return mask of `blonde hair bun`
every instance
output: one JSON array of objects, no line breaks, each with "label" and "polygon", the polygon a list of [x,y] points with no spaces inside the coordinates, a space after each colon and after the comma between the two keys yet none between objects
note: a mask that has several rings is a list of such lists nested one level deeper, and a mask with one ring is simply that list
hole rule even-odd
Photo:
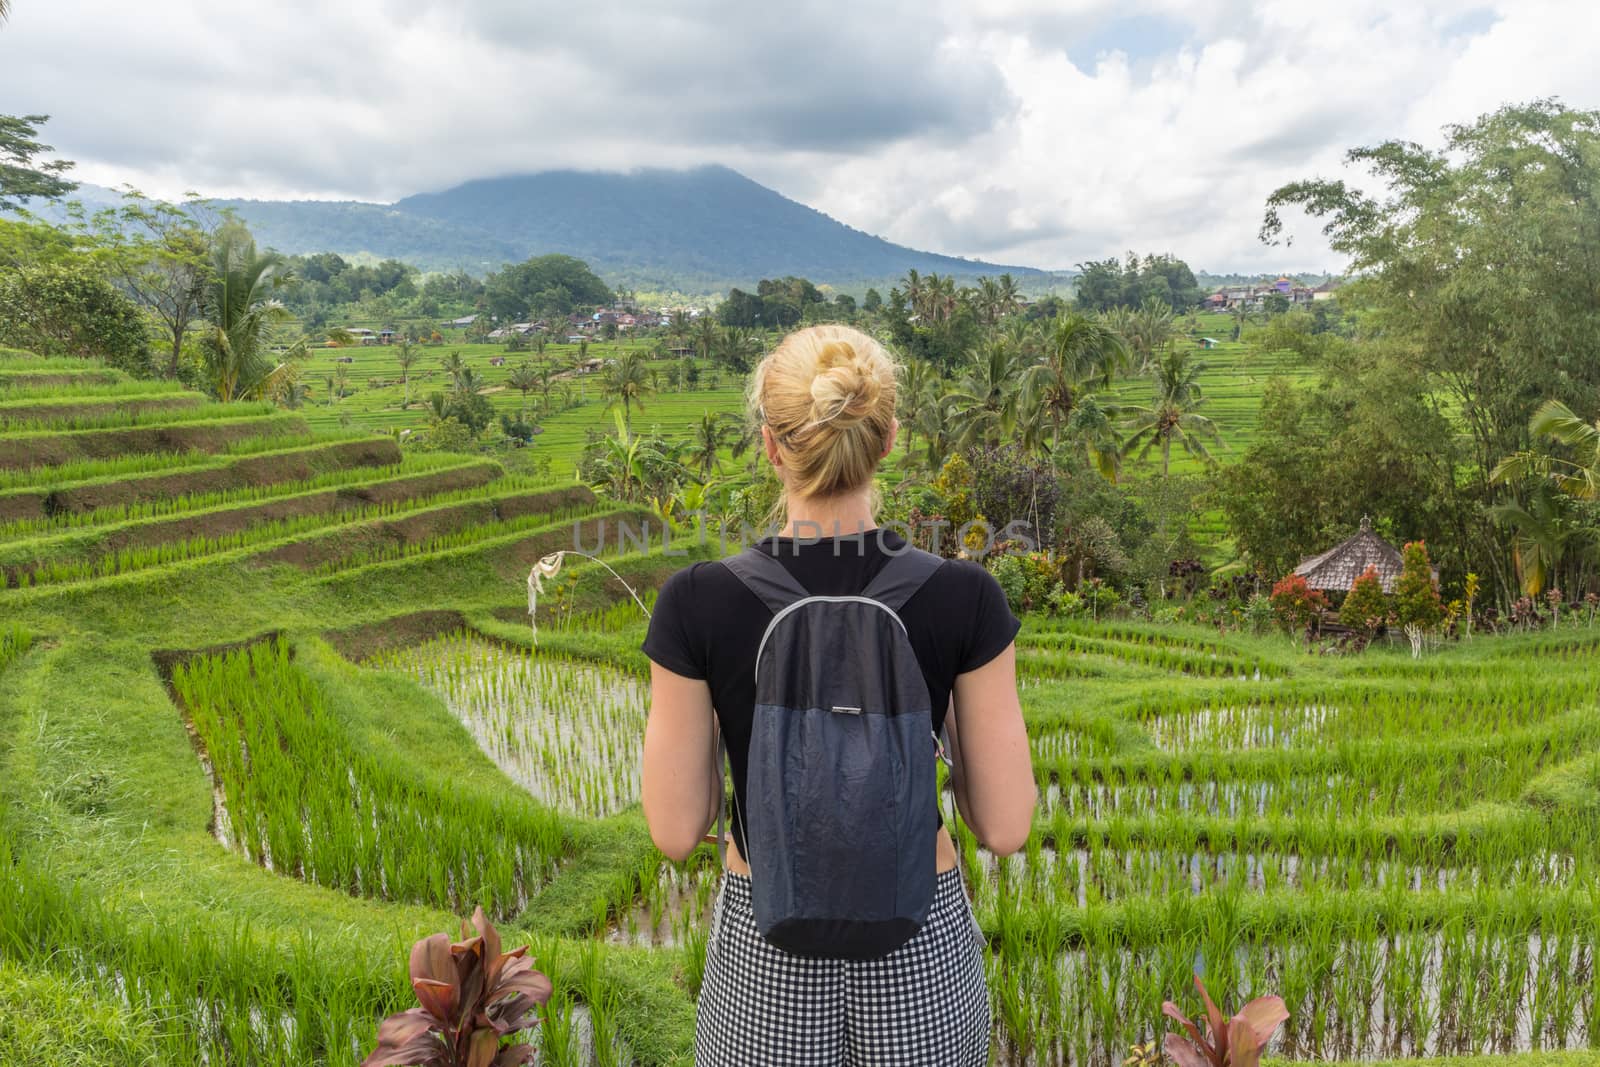
[{"label": "blonde hair bun", "polygon": [[822,344],[817,356],[818,373],[811,383],[812,421],[819,424],[829,423],[839,430],[855,425],[870,415],[876,407],[882,388],[869,359],[859,356],[849,341],[844,339],[831,339]]},{"label": "blonde hair bun", "polygon": [[767,425],[783,452],[789,491],[806,496],[827,496],[855,490],[870,482],[893,433],[896,398],[896,366],[881,344],[866,334],[848,326],[833,324],[800,329],[786,336],[757,368],[750,381],[750,408]]}]

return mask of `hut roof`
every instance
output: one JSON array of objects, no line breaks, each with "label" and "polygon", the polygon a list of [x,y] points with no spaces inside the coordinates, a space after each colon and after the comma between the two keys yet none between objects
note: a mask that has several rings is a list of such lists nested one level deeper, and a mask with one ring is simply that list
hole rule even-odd
[{"label": "hut roof", "polygon": [[1334,548],[1303,560],[1293,572],[1305,578],[1309,587],[1325,591],[1348,591],[1356,580],[1370,565],[1376,568],[1384,592],[1392,593],[1403,568],[1402,553],[1373,532],[1370,518],[1362,517],[1359,532]]}]

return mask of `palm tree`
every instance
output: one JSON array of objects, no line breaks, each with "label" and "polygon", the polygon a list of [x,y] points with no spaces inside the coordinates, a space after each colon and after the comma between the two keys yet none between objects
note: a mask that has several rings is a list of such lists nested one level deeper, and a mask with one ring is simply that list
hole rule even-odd
[{"label": "palm tree", "polygon": [[1513,530],[1513,560],[1525,594],[1538,597],[1550,584],[1571,550],[1592,551],[1600,541],[1600,529],[1585,522],[1572,498],[1559,491],[1554,481],[1535,482],[1525,505],[1511,503],[1490,507],[1489,512],[1494,521]]},{"label": "palm tree", "polygon": [[541,412],[548,415],[550,408],[550,395],[558,374],[557,365],[551,361],[540,364],[537,371],[542,398]]},{"label": "palm tree", "polygon": [[1018,281],[1007,271],[1001,275],[999,279],[1002,313],[1002,317],[1013,314],[1019,309],[1021,302],[1021,291]]},{"label": "palm tree", "polygon": [[974,301],[981,320],[987,325],[994,326],[1004,314],[1004,300],[1000,284],[994,279],[981,275],[975,292]]},{"label": "palm tree", "polygon": [[292,364],[306,354],[303,342],[297,344],[281,362],[275,362],[267,344],[271,327],[291,317],[282,304],[269,298],[269,291],[290,278],[282,256],[274,252],[259,252],[253,238],[243,226],[229,225],[218,232],[213,245],[211,271],[205,286],[203,303],[208,321],[201,347],[205,378],[212,392],[223,402],[271,394],[291,371]]},{"label": "palm tree", "polygon": [[602,382],[602,389],[608,400],[608,406],[620,399],[623,405],[623,424],[631,429],[631,407],[636,405],[643,409],[643,398],[654,391],[649,368],[640,352],[630,351],[607,367]]},{"label": "palm tree", "polygon": [[1023,378],[1022,387],[1029,407],[1036,412],[1041,429],[1048,429],[1052,448],[1059,447],[1062,433],[1083,396],[1110,383],[1116,371],[1127,363],[1129,350],[1127,342],[1101,320],[1078,313],[1070,313],[1060,317],[1047,340],[1044,359],[1028,368]]},{"label": "palm tree", "polygon": [[955,427],[955,441],[961,448],[977,444],[997,444],[1010,437],[1016,426],[1021,398],[1020,384],[1024,371],[1018,350],[1002,338],[991,338],[969,352],[966,371],[954,389],[946,394],[949,416]]},{"label": "palm tree", "polygon": [[686,459],[692,467],[698,471],[703,481],[707,480],[719,466],[718,458],[720,449],[731,443],[743,420],[731,412],[714,412],[707,409],[695,425],[692,437],[685,454]]},{"label": "palm tree", "polygon": [[1115,482],[1120,471],[1121,439],[1114,420],[1123,410],[1118,404],[1103,404],[1095,394],[1087,394],[1078,401],[1064,426],[1068,439],[1079,443],[1086,461],[1108,481]]},{"label": "palm tree", "polygon": [[692,325],[689,331],[690,345],[699,359],[709,361],[714,357],[718,343],[718,325],[716,320],[711,314],[704,314],[692,320]]},{"label": "palm tree", "polygon": [[741,373],[748,371],[751,363],[760,354],[760,342],[756,336],[737,327],[724,327],[717,337],[715,352],[720,362],[732,369]]},{"label": "palm tree", "polygon": [[1148,373],[1161,355],[1178,335],[1177,323],[1171,306],[1163,301],[1152,298],[1147,300],[1141,308],[1130,316],[1131,333],[1124,334],[1136,358],[1136,364],[1140,373]]},{"label": "palm tree", "polygon": [[396,347],[396,356],[403,388],[403,396],[402,409],[408,409],[410,400],[409,393],[409,378],[411,370],[420,360],[422,353],[420,347],[408,339],[399,343]]},{"label": "palm tree", "polygon": [[1535,476],[1546,478],[1564,493],[1582,500],[1600,500],[1600,418],[1588,423],[1560,401],[1550,399],[1537,410],[1530,421],[1529,432],[1537,438],[1547,438],[1571,449],[1577,456],[1576,461],[1526,449],[1506,458],[1493,470],[1492,479],[1499,483]]},{"label": "palm tree", "polygon": [[919,273],[914,267],[907,271],[902,288],[908,305],[914,313],[921,315],[924,293],[923,283]]},{"label": "palm tree", "polygon": [[459,386],[462,374],[469,370],[458,349],[453,351],[441,361],[441,366],[451,378],[453,385]]},{"label": "palm tree", "polygon": [[897,390],[897,414],[905,433],[905,449],[908,455],[915,452],[915,437],[926,409],[938,403],[941,377],[931,363],[918,359],[909,359],[905,364]]},{"label": "palm tree", "polygon": [[508,386],[522,393],[522,405],[520,415],[520,420],[526,422],[526,411],[528,394],[542,385],[541,373],[528,363],[524,362],[512,370],[506,380]]},{"label": "palm tree", "polygon": [[1233,320],[1233,326],[1232,341],[1238,341],[1242,334],[1243,326],[1257,318],[1256,312],[1243,301],[1239,301],[1228,307],[1228,314]]},{"label": "palm tree", "polygon": [[692,325],[692,321],[686,311],[679,309],[671,312],[667,325],[667,332],[671,337],[680,341],[689,335]]},{"label": "palm tree", "polygon": [[1208,461],[1212,459],[1206,443],[1221,444],[1221,439],[1214,423],[1196,411],[1206,402],[1198,377],[1207,369],[1204,362],[1190,360],[1188,351],[1174,349],[1167,352],[1154,366],[1155,386],[1153,402],[1150,406],[1129,407],[1129,432],[1123,450],[1124,457],[1137,452],[1142,459],[1156,446],[1161,449],[1163,477],[1169,473],[1171,446],[1175,441],[1189,454]]}]

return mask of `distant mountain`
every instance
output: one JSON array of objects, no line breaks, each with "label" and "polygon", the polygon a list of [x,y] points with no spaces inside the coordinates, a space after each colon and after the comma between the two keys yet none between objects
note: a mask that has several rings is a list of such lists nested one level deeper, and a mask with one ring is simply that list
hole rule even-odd
[{"label": "distant mountain", "polygon": [[[627,173],[560,171],[471,181],[444,191],[411,196],[389,205],[362,202],[219,200],[249,224],[261,245],[289,253],[332,252],[400,259],[428,270],[464,269],[476,274],[541,253],[562,252],[583,259],[610,283],[629,287],[711,293],[791,274],[853,290],[900,277],[909,269],[971,278],[1011,271],[1028,290],[1044,290],[1072,276],[917,251],[857,230],[719,165],[686,170],[643,169]],[[85,186],[77,195],[83,200],[112,191]]]},{"label": "distant mountain", "polygon": [[536,252],[565,252],[585,260],[601,274],[637,286],[662,284],[672,279],[694,279],[714,287],[791,274],[837,285],[896,277],[909,269],[968,277],[1008,271],[1020,276],[1041,272],[912,250],[850,227],[724,167],[708,166],[690,170],[642,170],[624,174],[564,171],[472,181],[443,192],[407,197],[394,205],[395,211],[493,235],[519,248],[518,258]]}]

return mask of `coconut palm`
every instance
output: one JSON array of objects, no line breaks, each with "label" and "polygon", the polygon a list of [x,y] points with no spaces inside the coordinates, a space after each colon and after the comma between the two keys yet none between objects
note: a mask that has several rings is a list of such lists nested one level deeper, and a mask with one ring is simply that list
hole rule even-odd
[{"label": "coconut palm", "polygon": [[718,324],[715,318],[707,313],[693,320],[689,333],[691,346],[694,350],[696,356],[707,361],[712,359],[717,349],[719,338]]},{"label": "coconut palm", "polygon": [[700,474],[702,481],[706,481],[719,467],[719,451],[734,442],[744,421],[741,417],[729,412],[713,412],[708,410],[703,413],[700,420],[695,424],[691,439],[685,452],[685,459],[689,466]]},{"label": "coconut palm", "polygon": [[260,252],[247,229],[233,224],[219,231],[213,243],[211,270],[204,289],[203,304],[208,323],[200,344],[206,383],[221,402],[271,395],[291,372],[292,365],[306,354],[304,344],[300,342],[279,362],[267,347],[272,327],[291,317],[281,303],[270,298],[270,291],[290,279],[283,257],[275,252]]},{"label": "coconut palm", "polygon": [[754,361],[759,358],[761,350],[761,342],[757,335],[737,327],[730,326],[724,328],[717,334],[714,351],[716,359],[725,366],[737,372],[747,372]]},{"label": "coconut palm", "polygon": [[1021,293],[1019,284],[1013,275],[1007,272],[999,277],[1002,317],[1013,314],[1018,310],[1021,304]]},{"label": "coconut palm", "polygon": [[506,384],[522,394],[521,420],[526,421],[527,400],[529,393],[541,387],[542,381],[540,373],[531,364],[524,362],[512,370],[507,377]]},{"label": "coconut palm", "polygon": [[1046,340],[1044,358],[1026,369],[1021,382],[1028,419],[1028,443],[1036,448],[1048,437],[1052,449],[1060,447],[1062,435],[1083,397],[1111,383],[1116,371],[1127,363],[1129,352],[1128,343],[1102,320],[1077,313],[1070,313],[1060,317]]},{"label": "coconut palm", "polygon": [[1152,448],[1159,447],[1162,459],[1162,476],[1169,474],[1171,449],[1174,441],[1189,454],[1208,461],[1213,458],[1206,444],[1220,445],[1221,440],[1215,424],[1197,411],[1205,402],[1199,378],[1206,368],[1205,362],[1191,360],[1188,352],[1176,348],[1167,352],[1154,367],[1155,387],[1153,401],[1149,406],[1135,406],[1127,409],[1130,417],[1123,455],[1147,457]]},{"label": "coconut palm", "polygon": [[897,416],[901,422],[905,449],[908,455],[915,452],[915,436],[921,425],[921,418],[925,409],[938,404],[940,392],[941,379],[936,369],[925,360],[909,359],[904,365],[900,381],[897,387]]},{"label": "coconut palm", "polygon": [[602,380],[602,389],[609,406],[619,400],[623,403],[623,424],[631,428],[631,408],[638,405],[642,410],[644,397],[655,391],[650,370],[641,353],[637,351],[630,351],[610,364],[605,370]]},{"label": "coconut palm", "polygon": [[907,271],[902,287],[908,305],[914,313],[921,315],[924,293],[923,281],[919,273],[914,267]]},{"label": "coconut palm", "polygon": [[1171,306],[1164,301],[1152,298],[1130,316],[1130,332],[1124,334],[1133,353],[1139,373],[1148,373],[1178,334],[1178,326]]},{"label": "coconut palm", "polygon": [[680,309],[671,312],[667,324],[667,333],[673,338],[681,341],[691,333],[692,321],[686,311]]},{"label": "coconut palm", "polygon": [[978,283],[974,293],[974,304],[979,314],[981,321],[990,326],[996,325],[1005,313],[1004,302],[1000,284],[993,278],[983,276],[978,279]]},{"label": "coconut palm", "polygon": [[1232,341],[1238,341],[1242,334],[1243,327],[1248,323],[1253,321],[1258,317],[1255,311],[1242,300],[1235,303],[1228,308],[1228,313],[1233,322]]},{"label": "coconut palm", "polygon": [[441,366],[450,378],[453,384],[458,384],[462,375],[468,368],[458,349],[453,351],[441,361]]},{"label": "coconut palm", "polygon": [[991,338],[969,352],[966,370],[954,389],[946,395],[949,416],[955,424],[955,439],[958,446],[967,447],[977,444],[997,444],[1009,438],[1016,427],[1022,395],[1019,385],[1024,373],[1024,367],[1017,349],[1002,338]]},{"label": "coconut palm", "polygon": [[1115,482],[1120,471],[1121,439],[1115,420],[1122,410],[1120,405],[1105,403],[1096,395],[1091,393],[1080,398],[1063,427],[1068,441],[1077,443],[1086,461],[1108,481]]},{"label": "coconut palm", "polygon": [[396,356],[403,388],[403,396],[402,409],[408,408],[410,400],[409,389],[409,379],[411,370],[421,358],[422,354],[421,348],[410,340],[406,340],[399,343],[396,347]]}]

